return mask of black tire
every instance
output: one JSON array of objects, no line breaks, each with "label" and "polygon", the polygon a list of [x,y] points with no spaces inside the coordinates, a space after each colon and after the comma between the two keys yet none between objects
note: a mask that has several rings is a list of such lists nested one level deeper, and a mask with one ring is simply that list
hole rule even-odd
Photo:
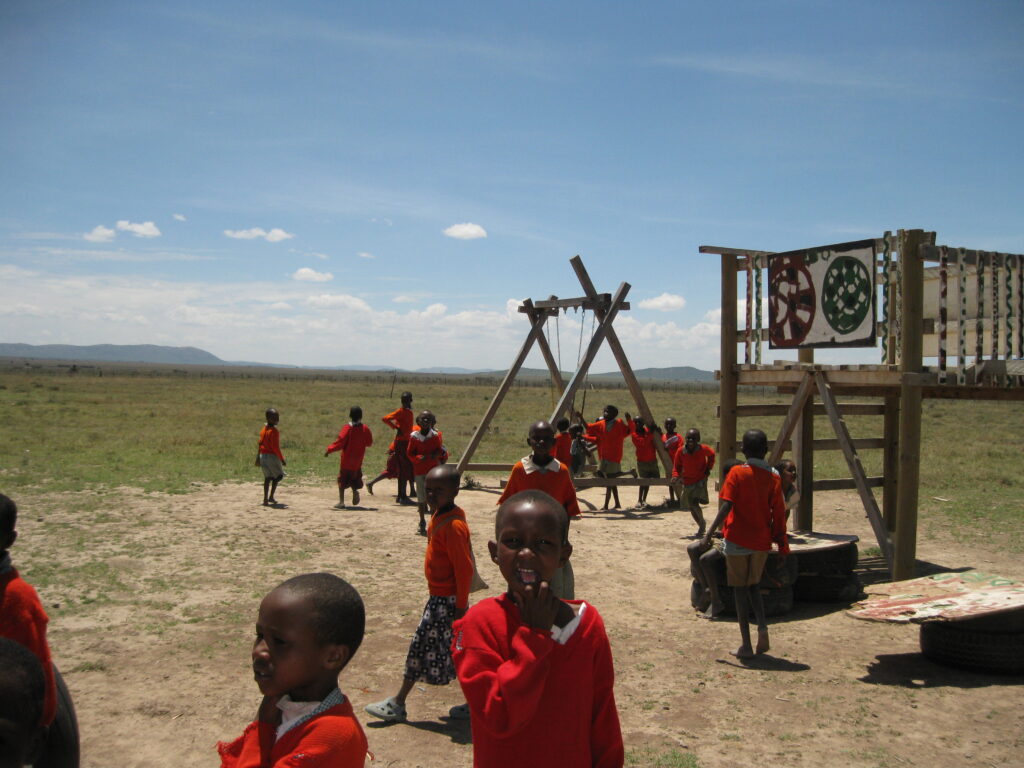
[{"label": "black tire", "polygon": [[[792,610],[794,603],[794,592],[792,587],[769,589],[760,588],[761,594],[766,616],[774,616],[783,615]],[[735,594],[732,587],[723,586],[719,588],[723,603],[725,612],[731,614],[736,615]]]},{"label": "black tire", "polygon": [[858,550],[856,542],[849,542],[842,545],[825,549],[814,549],[803,551],[795,551],[792,556],[796,558],[799,573],[834,574],[847,574],[856,567],[858,560]]},{"label": "black tire", "polygon": [[1024,632],[984,632],[962,627],[960,621],[922,623],[920,629],[920,645],[922,653],[926,658],[939,663],[975,671],[982,671],[1001,674],[1024,674]]},{"label": "black tire", "polygon": [[710,596],[697,579],[693,579],[691,586],[690,597],[692,607],[698,611],[704,612],[710,605]]},{"label": "black tire", "polygon": [[788,556],[780,563],[780,556],[773,552],[768,558],[760,584],[763,589],[775,589],[793,586],[798,578],[798,563],[796,557]]},{"label": "black tire", "polygon": [[55,717],[44,738],[40,756],[34,764],[34,768],[79,768],[80,754],[79,734],[76,714],[70,693],[57,667],[53,665],[57,697],[57,707]]},{"label": "black tire", "polygon": [[795,599],[806,602],[843,603],[853,603],[862,595],[862,585],[859,577],[854,573],[836,574],[805,574],[801,573],[793,587]]}]

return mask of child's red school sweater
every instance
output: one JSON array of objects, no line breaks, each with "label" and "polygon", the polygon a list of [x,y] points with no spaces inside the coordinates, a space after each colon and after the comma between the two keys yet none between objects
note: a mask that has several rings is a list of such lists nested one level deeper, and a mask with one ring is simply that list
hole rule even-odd
[{"label": "child's red school sweater", "polygon": [[432,430],[425,435],[419,430],[415,430],[409,435],[407,450],[407,455],[413,465],[414,475],[419,476],[427,474],[430,470],[441,463],[440,458],[443,447],[443,440],[442,433],[438,430]]},{"label": "child's red school sweater", "polygon": [[[561,646],[546,632],[522,625],[518,607],[505,594],[476,603],[463,618],[453,624],[453,661],[470,710],[475,766],[482,768],[594,768],[622,768],[624,749],[613,691],[614,673],[610,647],[603,623],[596,609],[588,604],[573,635]],[[576,609],[583,601],[566,601]]]},{"label": "child's red school sweater", "polygon": [[362,729],[354,715],[351,704],[346,697],[344,701],[293,727],[275,742],[276,725],[258,721],[251,722],[235,741],[218,743],[217,748],[221,758],[221,768],[364,768],[368,744]]},{"label": "child's red school sweater", "polygon": [[373,441],[371,430],[362,423],[347,423],[341,429],[337,438],[326,448],[328,454],[341,450],[342,454],[340,461],[340,470],[357,470],[361,469],[366,448],[372,445]]},{"label": "child's red school sweater", "polygon": [[22,579],[15,568],[7,567],[0,575],[0,636],[18,642],[34,653],[41,663],[45,680],[45,694],[42,724],[49,725],[54,719],[56,711],[56,685],[51,657],[46,638],[48,617],[34,588]]}]

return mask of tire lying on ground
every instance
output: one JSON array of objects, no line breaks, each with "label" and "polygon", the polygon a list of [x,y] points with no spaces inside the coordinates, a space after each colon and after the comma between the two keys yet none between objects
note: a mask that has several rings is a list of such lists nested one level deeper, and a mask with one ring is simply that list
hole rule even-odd
[{"label": "tire lying on ground", "polygon": [[970,670],[1004,674],[1024,674],[1024,631],[983,631],[971,626],[974,620],[923,622],[920,627],[920,645],[922,653],[926,658],[939,663]]},{"label": "tire lying on ground", "polygon": [[842,545],[820,549],[811,549],[792,553],[792,556],[796,559],[799,573],[804,574],[814,573],[821,574],[843,574],[852,572],[858,562],[858,550],[856,542],[849,542]]},{"label": "tire lying on ground", "polygon": [[793,588],[795,599],[806,602],[845,603],[855,602],[862,595],[862,586],[859,576],[854,573],[832,574],[805,574],[801,573],[795,582]]},{"label": "tire lying on ground", "polygon": [[58,669],[54,666],[54,673],[57,695],[57,707],[55,717],[44,738],[40,756],[34,764],[34,768],[78,768],[80,760],[79,734],[76,714],[70,693]]}]

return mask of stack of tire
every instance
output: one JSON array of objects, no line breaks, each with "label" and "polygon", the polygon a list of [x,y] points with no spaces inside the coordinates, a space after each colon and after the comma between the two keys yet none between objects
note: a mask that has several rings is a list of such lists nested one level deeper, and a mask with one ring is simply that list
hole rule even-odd
[{"label": "stack of tire", "polygon": [[939,663],[968,670],[1001,674],[1024,674],[1024,609],[1018,609],[1014,611],[963,619],[925,622],[920,625],[920,646],[923,656]]},{"label": "stack of tire", "polygon": [[797,601],[827,603],[853,603],[862,595],[862,584],[858,576],[854,571],[858,561],[858,550],[856,542],[845,542],[835,546],[793,552],[798,574],[793,586],[794,596]]},{"label": "stack of tire", "polygon": [[[781,561],[777,553],[773,552],[769,555],[759,587],[767,616],[783,615],[792,609],[794,602],[794,591],[793,587],[798,575],[796,558],[788,557]],[[726,614],[735,614],[735,596],[732,588],[727,585],[726,563],[724,557],[714,561],[713,575],[724,605]],[[707,610],[710,598],[702,588],[691,565],[691,573],[693,580],[691,587],[691,604],[699,611]]]}]

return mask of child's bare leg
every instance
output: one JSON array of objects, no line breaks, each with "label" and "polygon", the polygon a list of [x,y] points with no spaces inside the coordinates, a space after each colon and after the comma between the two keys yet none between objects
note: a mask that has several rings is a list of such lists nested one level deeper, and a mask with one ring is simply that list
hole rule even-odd
[{"label": "child's bare leg", "polygon": [[265,478],[263,484],[263,506],[269,505],[271,478]]},{"label": "child's bare leg", "polygon": [[704,535],[706,528],[706,523],[699,505],[695,502],[691,502],[690,511],[691,511],[691,515],[698,526],[697,536],[700,537]]},{"label": "child's bare leg", "polygon": [[270,496],[269,499],[270,503],[275,504],[277,503],[275,498],[276,492],[280,478],[274,478],[271,482]]},{"label": "child's bare leg", "polygon": [[700,556],[697,566],[698,570],[702,575],[704,585],[710,593],[711,603],[703,615],[707,618],[716,618],[724,612],[725,607],[720,594],[719,588],[714,576],[714,562],[720,558],[724,557],[719,550],[712,548]]},{"label": "child's bare leg", "polygon": [[353,489],[352,494],[352,501],[353,505],[358,505],[360,500],[360,495],[358,489]]},{"label": "child's bare leg", "polygon": [[420,520],[419,523],[419,534],[426,535],[427,526],[426,525],[426,520],[427,504],[418,504],[418,511]]},{"label": "child's bare leg", "polygon": [[383,479],[387,473],[382,471],[378,476],[367,482],[366,487],[369,494],[373,496],[373,485]]},{"label": "child's bare leg", "polygon": [[759,585],[754,585],[748,588],[751,602],[757,623],[758,635],[758,639],[755,652],[759,654],[767,652],[770,648],[769,638],[764,605],[761,591]]},{"label": "child's bare leg", "polygon": [[612,485],[611,490],[614,497],[614,507],[618,510],[621,506],[617,487],[613,486]]},{"label": "child's bare leg", "polygon": [[755,655],[751,642],[749,622],[749,614],[750,600],[748,587],[737,586],[733,588],[737,615],[741,636],[741,646],[732,654],[740,659],[749,659]]},{"label": "child's bare leg", "polygon": [[611,495],[612,487],[607,487],[605,492],[605,496],[604,503],[602,509],[607,510],[609,506]]},{"label": "child's bare leg", "polygon": [[415,683],[415,680],[403,677],[403,681],[398,693],[396,694],[394,698],[397,703],[404,706],[407,698]]}]

